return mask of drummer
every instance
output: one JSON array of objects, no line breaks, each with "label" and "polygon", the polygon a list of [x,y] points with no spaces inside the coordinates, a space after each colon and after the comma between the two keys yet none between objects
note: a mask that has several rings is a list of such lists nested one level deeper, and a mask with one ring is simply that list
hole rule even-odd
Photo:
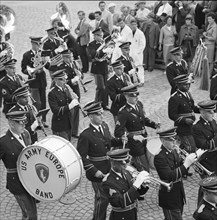
[{"label": "drummer", "polygon": [[8,121],[9,128],[5,135],[0,138],[0,160],[2,160],[7,170],[7,181],[6,188],[13,194],[17,201],[22,211],[22,219],[37,220],[37,214],[36,201],[24,188],[22,184],[19,179],[17,171],[17,160],[19,155],[25,147],[31,144],[31,138],[29,132],[25,129],[26,117],[26,111],[13,111],[6,114]]}]

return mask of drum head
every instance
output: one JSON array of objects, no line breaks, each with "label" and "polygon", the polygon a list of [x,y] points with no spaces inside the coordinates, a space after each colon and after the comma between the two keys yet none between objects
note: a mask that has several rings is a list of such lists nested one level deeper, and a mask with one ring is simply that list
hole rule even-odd
[{"label": "drum head", "polygon": [[[56,141],[59,148],[53,151],[51,151],[52,147],[50,143],[50,147],[42,146],[44,142],[37,142],[33,145],[29,146],[23,150],[19,156],[17,163],[18,174],[21,182],[25,188],[32,196],[41,201],[52,201],[59,200],[64,194],[69,187],[68,178],[69,174],[67,172],[64,161],[64,156],[60,157],[58,156],[64,148],[75,148],[71,143],[67,141],[67,146],[65,140],[58,143],[60,139],[59,137]],[[74,149],[70,151],[66,151],[68,155],[71,159],[72,165],[73,163]],[[46,139],[47,143],[52,142],[53,144],[54,138],[48,136]],[[74,164],[78,165],[78,161],[76,164],[77,159],[74,159]],[[77,184],[79,183],[79,180],[76,180]],[[49,138],[53,140],[49,141]],[[53,148],[55,149],[55,145]]]}]

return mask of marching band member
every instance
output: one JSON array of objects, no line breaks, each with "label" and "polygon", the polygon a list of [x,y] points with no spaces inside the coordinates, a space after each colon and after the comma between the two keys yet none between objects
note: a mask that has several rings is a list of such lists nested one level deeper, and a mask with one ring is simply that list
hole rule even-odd
[{"label": "marching band member", "polygon": [[168,183],[173,182],[173,185],[170,191],[168,192],[167,188],[163,186],[160,188],[158,197],[159,199],[159,205],[163,210],[165,220],[182,220],[183,207],[186,200],[185,195],[182,179],[183,175],[187,174],[187,170],[197,159],[196,154],[194,153],[189,154],[185,159],[184,163],[182,165],[182,160],[175,149],[175,145],[176,127],[171,129],[165,130],[158,132],[160,139],[162,143],[161,150],[154,158],[154,164],[160,179]]},{"label": "marching band member", "polygon": [[0,138],[0,160],[2,160],[7,170],[7,180],[6,187],[14,196],[22,211],[22,219],[37,220],[37,212],[36,201],[25,189],[19,179],[17,171],[17,162],[19,155],[24,148],[31,144],[31,138],[28,131],[26,129],[25,131],[26,116],[24,115],[28,112],[22,111],[13,111],[6,114],[8,120],[9,128],[6,134]]},{"label": "marching band member", "polygon": [[36,116],[38,112],[35,106],[28,103],[29,97],[29,89],[28,85],[24,85],[26,86],[23,86],[14,91],[13,96],[15,97],[17,104],[12,107],[9,111],[9,112],[16,111],[26,111],[26,120],[25,129],[29,132],[31,139],[32,143],[31,144],[35,143],[38,139],[38,136],[36,130],[39,125],[38,121],[36,118]]},{"label": "marching band member", "polygon": [[[177,133],[179,138],[181,142],[181,148],[183,148],[189,153],[195,152],[196,151],[196,147],[194,139],[192,133],[192,128],[193,124],[196,119],[195,117],[195,113],[199,113],[199,109],[198,108],[194,103],[193,97],[192,96],[189,91],[190,85],[192,81],[189,75],[183,74],[185,75],[180,75],[176,77],[173,79],[176,84],[177,88],[177,91],[172,95],[171,96],[168,103],[168,114],[170,119],[174,121],[174,125],[177,126]],[[189,173],[184,177],[187,178],[187,176],[192,176],[192,173]]]},{"label": "marching band member", "polygon": [[95,78],[96,88],[95,101],[97,102],[101,101],[104,110],[109,110],[108,105],[108,95],[106,92],[106,87],[108,75],[108,63],[106,59],[101,60],[99,59],[103,57],[106,55],[102,50],[98,51],[97,50],[101,45],[103,41],[103,33],[100,27],[99,29],[95,29],[92,33],[94,34],[94,41],[93,41],[89,44],[87,48],[92,59],[91,72],[92,73],[94,74]]},{"label": "marching band member", "polygon": [[160,127],[160,124],[150,120],[148,117],[146,117],[143,105],[138,99],[139,92],[138,92],[136,83],[135,85],[130,85],[122,88],[121,90],[126,98],[126,105],[121,108],[118,113],[118,119],[115,126],[115,132],[114,130],[115,137],[120,137],[124,135],[125,131],[127,131],[129,140],[127,145],[129,146],[130,151],[130,155],[132,155],[132,160],[138,170],[138,171],[145,170],[149,172],[149,166],[146,154],[147,132],[145,126],[152,127],[150,128],[156,129]]},{"label": "marching band member", "polygon": [[[217,124],[214,118],[214,115],[216,108],[217,101],[211,100],[205,100],[198,103],[200,113],[200,117],[196,124],[194,124],[192,128],[192,132],[197,148],[203,149],[208,151],[201,157],[200,162],[205,168],[217,175]],[[203,193],[201,188],[200,186],[198,193],[198,206],[202,198]],[[199,176],[203,179],[208,176],[207,173],[205,173]]]},{"label": "marching band member", "polygon": [[139,196],[145,194],[149,189],[148,185],[149,181],[149,173],[145,171],[141,171],[133,182],[133,178],[131,174],[125,168],[130,156],[129,153],[129,149],[117,149],[108,152],[107,154],[110,160],[111,164],[111,169],[109,173],[104,177],[103,182],[103,188],[105,192],[112,207],[112,210],[110,214],[110,220],[124,219],[127,220],[137,220],[137,200]]},{"label": "marching band member", "polygon": [[124,66],[122,62],[121,61],[117,61],[111,64],[111,65],[115,73],[108,81],[107,84],[107,90],[110,98],[112,102],[110,111],[112,114],[114,118],[116,124],[118,112],[120,108],[124,106],[126,103],[126,99],[124,95],[120,89],[130,84],[132,84],[131,80],[128,74],[124,73]]},{"label": "marching band member", "polygon": [[114,147],[122,145],[122,140],[126,142],[128,140],[124,137],[118,139],[112,138],[108,125],[103,120],[103,109],[100,102],[93,101],[85,105],[86,106],[82,109],[87,112],[87,114],[90,120],[90,125],[80,135],[78,140],[77,149],[81,156],[86,174],[87,179],[91,181],[95,194],[94,209],[93,216],[93,220],[106,220],[106,215],[108,203],[108,199],[102,187],[102,180],[105,175],[109,172],[110,168],[110,163],[106,154],[111,148],[112,145]]},{"label": "marching band member", "polygon": [[[36,102],[36,107],[38,111],[46,108],[46,87],[47,85],[46,74],[42,67],[40,68],[43,64],[42,58],[40,54],[41,53],[40,49],[41,45],[41,37],[30,37],[32,48],[28,51],[23,54],[23,57],[21,63],[21,67],[22,71],[24,74],[30,76],[27,78],[31,79],[34,78],[34,80],[30,82],[29,83],[29,84],[31,95]],[[44,115],[42,119],[42,124],[43,122],[44,127],[48,127],[47,123],[46,122],[46,116]]]},{"label": "marching band member", "polygon": [[204,193],[204,195],[201,203],[197,210],[194,212],[193,216],[195,220],[216,220],[217,218],[217,177],[215,176],[211,177],[208,177],[202,180],[201,180],[199,184],[202,189]]},{"label": "marching band member", "polygon": [[2,95],[4,99],[3,104],[3,112],[6,114],[10,108],[12,108],[16,103],[14,95],[13,97],[13,93],[17,88],[21,87],[24,82],[22,76],[18,74],[16,74],[16,64],[17,60],[16,59],[12,59],[7,62],[4,65],[6,73],[7,73],[6,76],[1,79],[0,83],[2,90]]},{"label": "marching band member", "polygon": [[64,70],[59,70],[55,72],[54,72],[52,76],[53,76],[55,82],[55,86],[52,88],[48,94],[48,100],[50,108],[53,114],[52,119],[51,129],[52,129],[54,135],[57,135],[62,137],[70,141],[71,140],[72,132],[71,130],[72,128],[71,112],[69,111],[79,104],[77,98],[73,98],[68,87],[66,85],[67,80],[67,76]]}]

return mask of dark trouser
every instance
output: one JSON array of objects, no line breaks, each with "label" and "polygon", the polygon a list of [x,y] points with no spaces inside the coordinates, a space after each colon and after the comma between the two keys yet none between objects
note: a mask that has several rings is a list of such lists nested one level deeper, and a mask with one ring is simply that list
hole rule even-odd
[{"label": "dark trouser", "polygon": [[204,195],[201,185],[198,190],[198,194],[197,207],[199,207],[202,199],[203,199],[203,195]]},{"label": "dark trouser", "polygon": [[133,156],[132,158],[132,162],[135,164],[135,168],[136,167],[138,171],[140,171],[144,170],[148,172],[150,171],[148,160],[146,154],[144,154],[140,156],[135,156],[137,157]]},{"label": "dark trouser", "polygon": [[155,49],[152,48],[148,45],[146,45],[146,47],[144,51],[144,63],[143,61],[144,65],[144,69],[153,68],[154,68],[155,62],[155,53],[156,53]]},{"label": "dark trouser", "polygon": [[89,71],[89,63],[86,49],[87,47],[87,45],[80,46],[79,44],[79,54],[81,59],[82,65],[82,72],[83,72],[85,73]]},{"label": "dark trouser", "polygon": [[180,148],[184,149],[189,153],[194,153],[196,150],[196,145],[194,139],[192,135],[185,135],[185,136],[178,134],[178,136],[181,142],[181,144]]},{"label": "dark trouser", "polygon": [[108,74],[104,75],[100,74],[95,74],[96,91],[95,100],[97,102],[102,101],[102,107],[106,107],[108,104],[108,95],[106,91],[107,75]]},{"label": "dark trouser", "polygon": [[178,209],[171,210],[165,209],[163,209],[164,217],[165,217],[164,220],[183,220],[182,216],[183,210],[182,208],[182,210]]},{"label": "dark trouser", "polygon": [[53,134],[61,137],[69,141],[71,141],[71,129],[69,130],[58,132],[53,131]]},{"label": "dark trouser", "polygon": [[37,213],[36,200],[26,192],[25,194],[15,195],[14,196],[16,199],[22,211],[22,220],[37,220]]},{"label": "dark trouser", "polygon": [[[33,98],[36,102],[36,104],[35,105],[38,111],[46,108],[46,87],[42,88],[30,88],[31,94]],[[46,121],[46,115],[42,115],[42,120],[45,121]]]},{"label": "dark trouser", "polygon": [[93,215],[93,219],[91,220],[106,220],[106,215],[107,209],[109,202],[105,193],[102,187],[102,183],[100,182],[92,182],[92,186],[94,190],[95,194],[94,209]]}]

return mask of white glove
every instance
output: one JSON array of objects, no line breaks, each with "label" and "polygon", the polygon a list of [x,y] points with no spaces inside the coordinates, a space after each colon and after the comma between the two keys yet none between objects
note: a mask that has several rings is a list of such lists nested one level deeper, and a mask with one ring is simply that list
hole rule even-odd
[{"label": "white glove", "polygon": [[61,46],[60,46],[54,50],[56,54],[62,52],[63,51],[63,47]]},{"label": "white glove", "polygon": [[186,157],[183,165],[184,165],[186,169],[190,167],[193,163],[197,161],[197,157],[195,153],[192,153],[190,154]]},{"label": "white glove", "polygon": [[202,155],[203,154],[208,150],[204,150],[199,148],[196,152],[197,158],[200,158]]},{"label": "white glove", "polygon": [[144,183],[148,183],[149,181],[149,173],[145,171],[141,171],[136,178],[135,183],[134,181],[133,186],[137,187],[135,188],[140,188],[140,186]]},{"label": "white glove", "polygon": [[76,99],[74,99],[70,102],[69,107],[70,110],[79,104],[78,100]]},{"label": "white glove", "polygon": [[128,71],[129,75],[131,75],[135,74],[136,70],[134,69],[130,69],[132,70]]},{"label": "white glove", "polygon": [[35,130],[39,125],[38,121],[36,119],[31,126],[31,130],[34,131],[35,131]]},{"label": "white glove", "polygon": [[72,80],[71,78],[71,83],[74,84],[78,82],[79,80],[79,76],[75,76]]},{"label": "white glove", "polygon": [[142,135],[134,135],[133,138],[136,142],[137,141],[143,142],[144,138]]}]

